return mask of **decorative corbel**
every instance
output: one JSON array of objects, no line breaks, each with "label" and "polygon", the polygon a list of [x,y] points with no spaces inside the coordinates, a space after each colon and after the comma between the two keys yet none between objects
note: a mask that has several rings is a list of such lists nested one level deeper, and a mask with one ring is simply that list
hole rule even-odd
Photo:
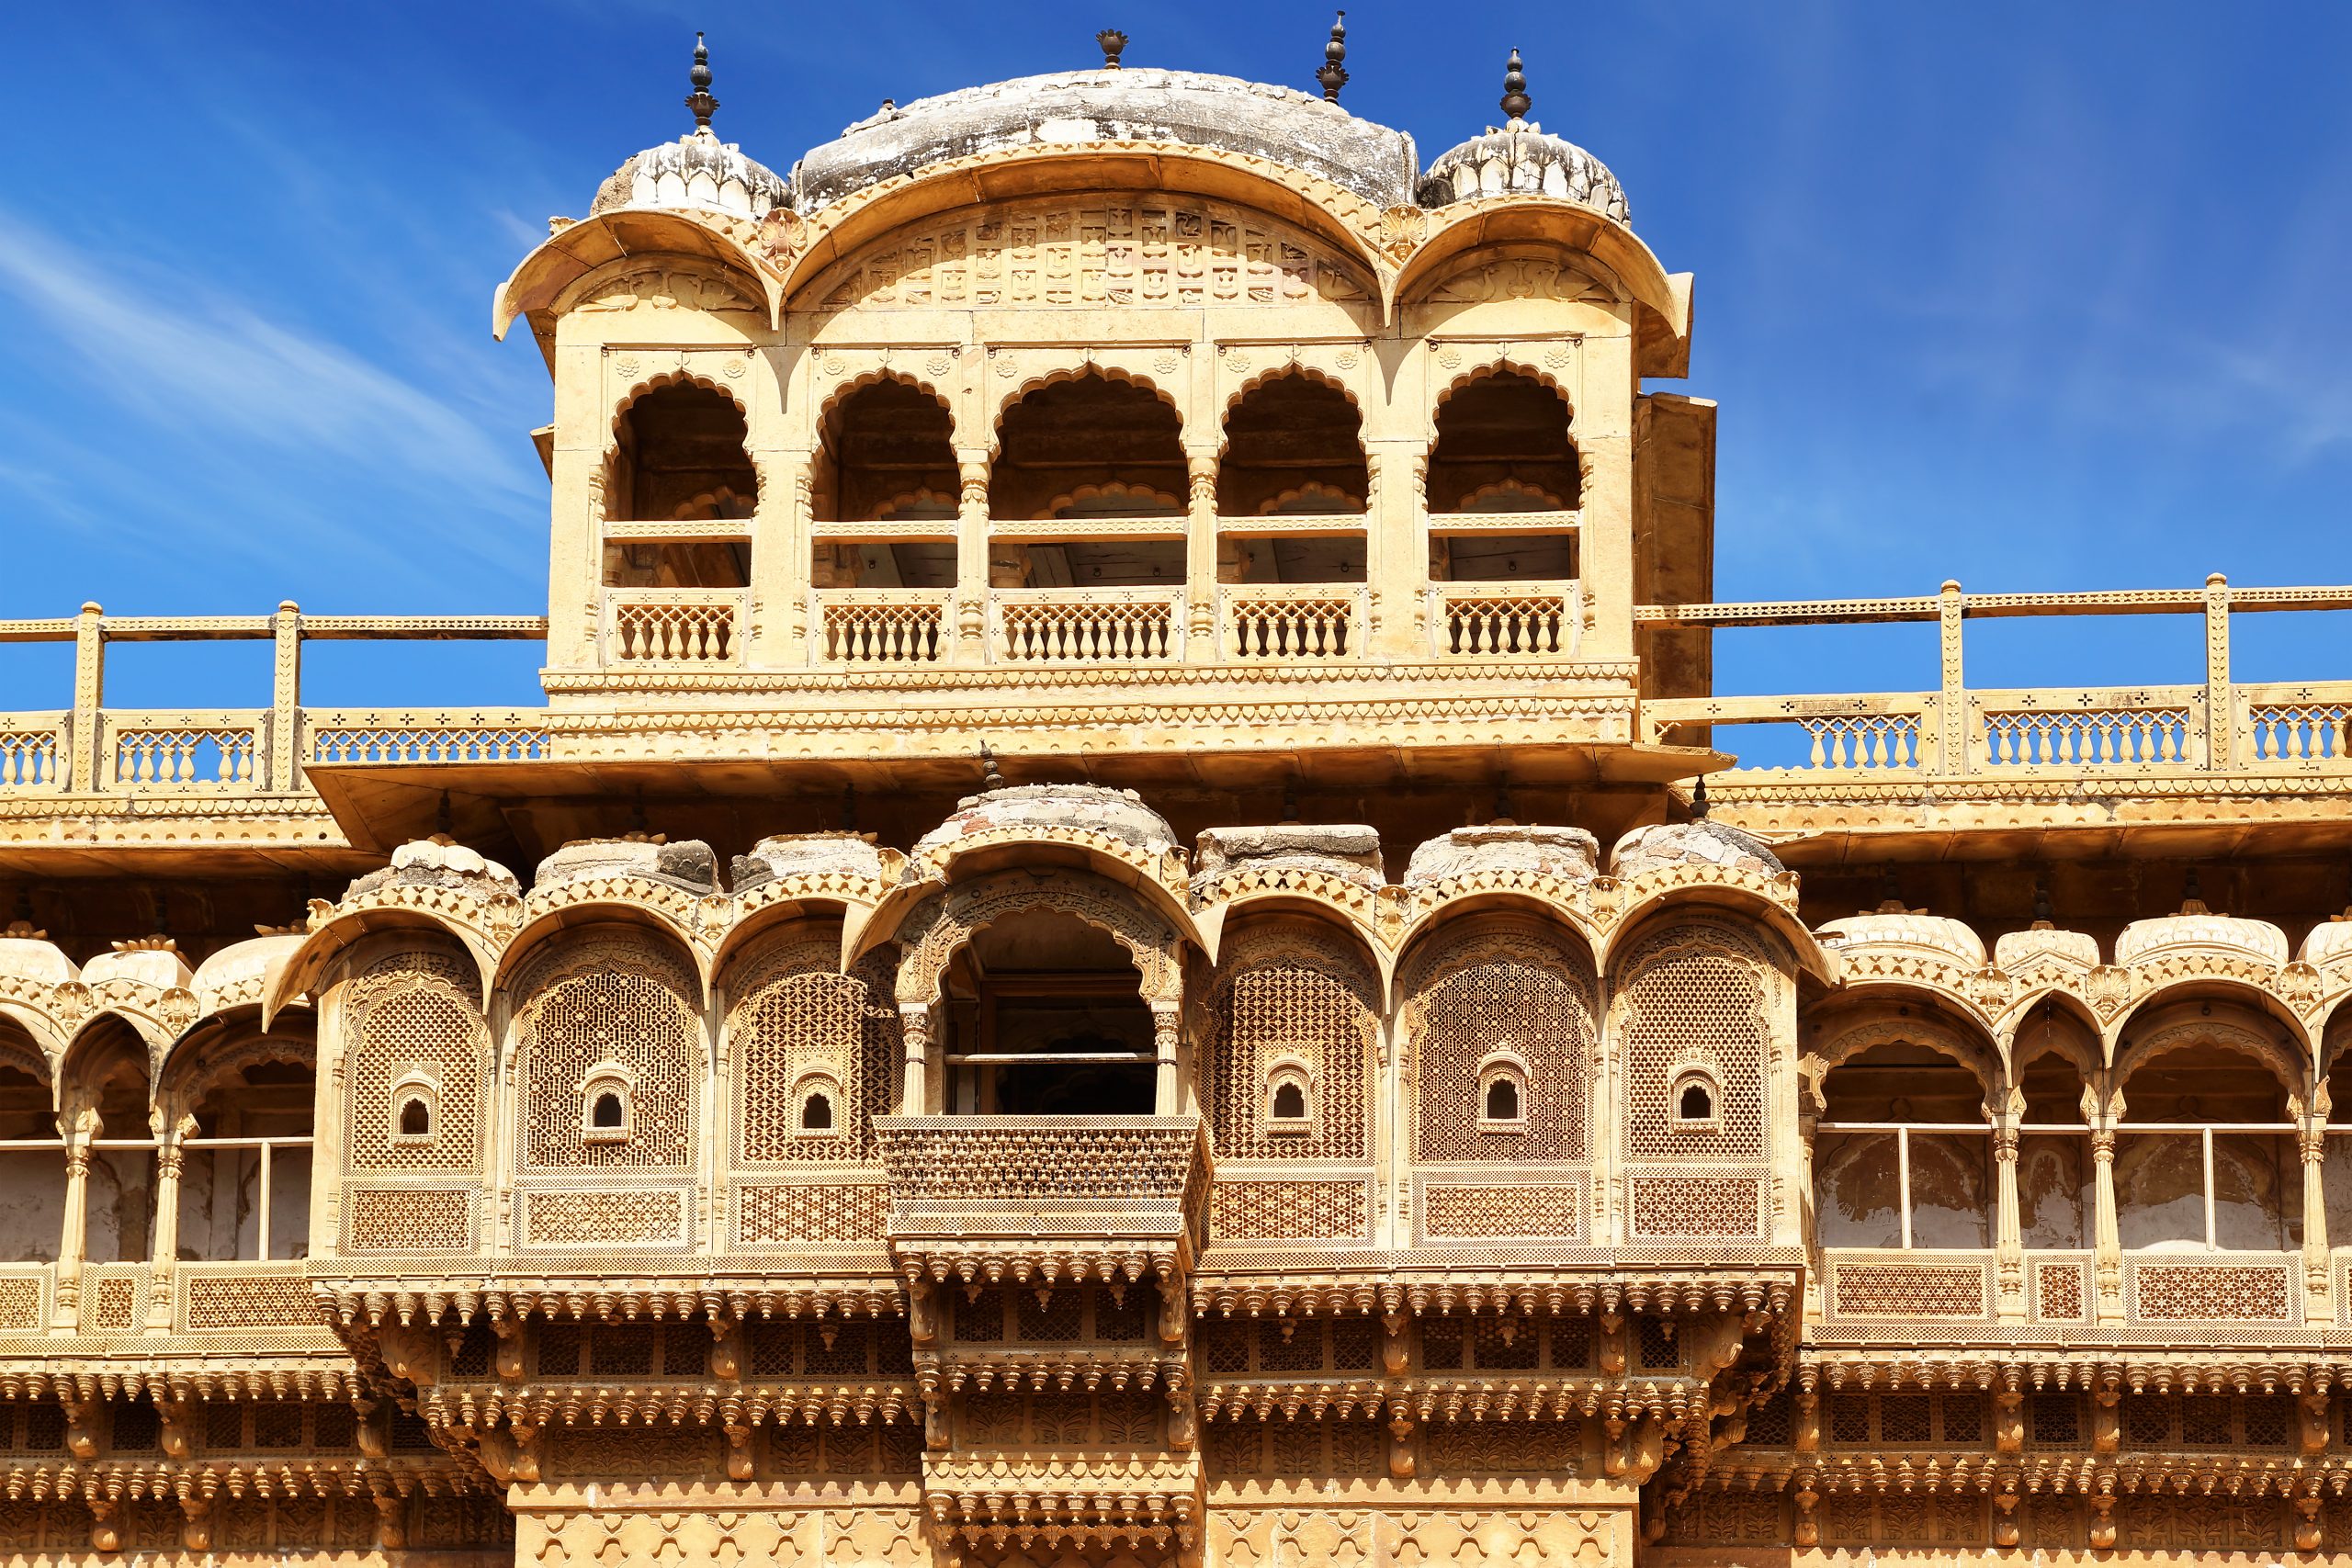
[{"label": "decorative corbel", "polygon": [[1389,1436],[1388,1453],[1388,1470],[1392,1478],[1401,1480],[1413,1478],[1417,1469],[1417,1457],[1413,1441],[1416,1423],[1410,1416],[1393,1413],[1387,1424]]}]

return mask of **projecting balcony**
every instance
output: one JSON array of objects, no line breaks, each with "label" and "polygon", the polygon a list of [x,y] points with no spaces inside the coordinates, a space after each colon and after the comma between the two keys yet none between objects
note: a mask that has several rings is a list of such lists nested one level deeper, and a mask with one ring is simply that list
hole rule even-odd
[{"label": "projecting balcony", "polygon": [[1207,1145],[1198,1116],[944,1116],[880,1118],[876,1123],[889,1191],[888,1237],[903,1271],[937,1280],[953,1274],[978,1282],[1182,1280],[1194,1256],[1211,1171]]}]

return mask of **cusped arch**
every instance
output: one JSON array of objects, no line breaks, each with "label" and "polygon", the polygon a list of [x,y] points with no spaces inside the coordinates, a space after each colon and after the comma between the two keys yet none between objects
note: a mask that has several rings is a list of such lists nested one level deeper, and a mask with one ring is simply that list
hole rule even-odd
[{"label": "cusped arch", "polygon": [[2143,1025],[2120,1040],[2124,1041],[2114,1054],[2109,1080],[2129,1103],[2131,1077],[2163,1056],[2200,1045],[2210,1045],[2249,1057],[2269,1071],[2289,1096],[2300,1103],[2309,1098],[2313,1064],[2307,1043],[2286,1044],[2252,1014],[2207,1016],[2181,1004],[2143,1017]]},{"label": "cusped arch", "polygon": [[2129,1007],[2120,1011],[2106,1031],[2109,1060],[2120,1062],[2122,1041],[2150,1026],[2151,1021],[2189,1002],[2238,1008],[2264,1019],[2284,1032],[2307,1060],[2316,1056],[2314,1038],[2303,1021],[2286,1001],[2258,983],[2226,976],[2203,975],[2167,979],[2134,999]]},{"label": "cusped arch", "polygon": [[1625,290],[1637,308],[1637,373],[1645,376],[1678,378],[1688,374],[1692,278],[1689,274],[1668,275],[1655,254],[1632,231],[1589,208],[1563,199],[1511,195],[1453,202],[1431,215],[1430,227],[1399,269],[1387,278],[1384,295],[1384,319],[1393,320],[1397,308],[1445,276],[1452,263],[1486,245],[1533,243],[1556,248],[1565,254],[1596,260]]},{"label": "cusped arch", "polygon": [[1828,989],[1839,983],[1826,952],[1792,906],[1773,897],[1762,877],[1743,876],[1736,880],[1649,884],[1643,878],[1619,886],[1632,888],[1632,898],[1619,905],[1615,918],[1607,930],[1600,956],[1604,967],[1615,965],[1619,953],[1631,952],[1655,930],[1677,923],[1692,915],[1719,921],[1736,920],[1741,929],[1773,937],[1799,973]]},{"label": "cusped arch", "polygon": [[1249,921],[1288,916],[1327,927],[1356,951],[1377,983],[1376,998],[1390,996],[1395,973],[1395,954],[1381,937],[1370,897],[1350,898],[1366,891],[1355,884],[1340,884],[1335,877],[1323,884],[1303,877],[1289,886],[1243,887],[1228,895],[1217,895],[1192,913],[1197,931],[1197,943],[1212,965],[1222,964],[1227,929]]},{"label": "cusped arch", "polygon": [[1516,375],[1536,382],[1557,397],[1566,412],[1573,443],[1577,410],[1572,393],[1557,375],[1541,367],[1500,352],[1493,357],[1456,372],[1436,393],[1430,405],[1433,423],[1438,411],[1468,388],[1503,375]]},{"label": "cusped arch", "polygon": [[15,998],[0,998],[0,1017],[15,1023],[25,1033],[31,1048],[39,1054],[42,1062],[40,1076],[44,1083],[51,1082],[74,1034],[70,1026],[46,1010]]},{"label": "cusped arch", "polygon": [[1084,484],[1057,495],[1036,512],[1031,521],[1049,521],[1060,517],[1064,512],[1086,502],[1108,499],[1148,500],[1154,506],[1167,510],[1170,523],[1182,528],[1184,499],[1177,494],[1147,484],[1115,480],[1102,484]]},{"label": "cusped arch", "polygon": [[655,905],[609,897],[593,897],[543,910],[522,926],[500,953],[491,979],[490,995],[514,994],[514,987],[538,962],[542,953],[566,935],[580,935],[593,930],[618,930],[643,933],[683,961],[696,985],[695,1005],[707,1006],[712,973],[710,958],[678,916]]},{"label": "cusped arch", "polygon": [[1825,1075],[1864,1052],[1881,1045],[1908,1043],[1943,1055],[1969,1071],[1979,1081],[1988,1103],[1999,1104],[2011,1084],[2011,1070],[1996,1042],[1978,1020],[1946,1012],[1904,1015],[1889,1003],[1839,1010],[1833,1018],[1808,1020],[1825,1025],[1819,1037],[1809,1035],[1800,1051],[1803,1058],[1821,1064],[1810,1072]]},{"label": "cusped arch", "polygon": [[30,1028],[24,1025],[15,1004],[0,1004],[0,1021],[18,1025],[15,1028],[0,1027],[0,1066],[22,1071],[51,1092],[53,1101],[58,1065],[62,1059],[64,1044],[62,1039],[54,1050]]},{"label": "cusped arch", "polygon": [[[1492,908],[1442,924],[1406,954],[1398,969],[1399,1021],[1407,1043],[1405,1114],[1412,1130],[1412,1157],[1419,1163],[1581,1161],[1595,1147],[1600,1068],[1600,989],[1589,948],[1563,921],[1534,918],[1523,908]],[[1496,1069],[1509,1067],[1518,1100],[1507,1125],[1488,1118],[1485,1099]]]},{"label": "cusped arch", "polygon": [[1012,915],[1043,910],[1072,917],[1107,934],[1122,947],[1138,974],[1141,998],[1147,1003],[1173,1005],[1181,999],[1182,942],[1177,929],[1137,898],[1133,890],[1081,873],[1049,877],[1013,872],[945,888],[913,909],[895,932],[903,946],[894,987],[900,1006],[935,1005],[942,998],[944,973],[952,958],[983,929]]},{"label": "cusped arch", "polygon": [[157,1066],[154,1077],[153,1100],[168,1113],[182,1114],[191,1111],[216,1085],[252,1066],[272,1063],[317,1069],[317,1044],[313,1020],[305,1009],[296,1014],[299,1031],[263,1030],[258,1026],[258,1007],[213,1015],[178,1040]]},{"label": "cusped arch", "polygon": [[332,964],[345,952],[374,935],[395,931],[427,931],[452,940],[472,962],[479,986],[478,1001],[486,1009],[499,972],[503,945],[483,930],[421,906],[388,904],[334,909],[310,931],[299,949],[272,960],[265,976],[260,1013],[262,1028],[269,1031],[277,1013],[314,991]]},{"label": "cusped arch", "polygon": [[[1372,955],[1351,930],[1314,915],[1293,913],[1255,919],[1230,932],[1205,987],[1206,1049],[1194,1066],[1216,1150],[1223,1156],[1266,1159],[1370,1157],[1382,994]],[[1305,1098],[1297,1125],[1284,1125],[1271,1101],[1276,1082],[1295,1082]]]},{"label": "cusped arch", "polygon": [[1027,397],[1056,386],[1075,383],[1092,378],[1114,384],[1135,387],[1150,394],[1175,414],[1180,431],[1184,427],[1186,413],[1183,400],[1151,374],[1124,367],[1100,363],[1091,358],[1076,365],[1059,366],[1026,376],[999,396],[990,412],[989,439],[986,453],[992,467],[1001,457],[1005,422]]},{"label": "cusped arch", "polygon": [[97,1010],[79,1022],[59,1062],[52,1087],[57,1107],[62,1112],[72,1096],[86,1082],[102,1082],[123,1064],[135,1065],[142,1081],[148,1105],[154,1104],[155,1067],[171,1043],[151,1022],[144,1024],[136,1016],[117,1009]]},{"label": "cusped arch", "polygon": [[1413,919],[1396,938],[1389,968],[1391,1010],[1402,1010],[1430,977],[1422,968],[1431,952],[1448,940],[1454,928],[1493,917],[1518,917],[1555,933],[1577,963],[1599,975],[1602,962],[1602,933],[1577,908],[1529,887],[1444,887],[1434,890],[1423,889]]},{"label": "cusped arch", "polygon": [[1230,443],[1227,429],[1232,415],[1250,395],[1282,379],[1296,378],[1334,389],[1341,394],[1361,421],[1367,413],[1361,396],[1346,378],[1313,365],[1293,360],[1272,365],[1251,375],[1226,397],[1219,412],[1220,444],[1217,454],[1221,461]]},{"label": "cusped arch", "polygon": [[[2104,1048],[2105,1026],[2086,999],[2074,990],[2053,987],[2036,989],[2020,998],[2004,1013],[1998,1032],[2013,1075],[2019,1074],[2041,1055],[2054,1054],[2074,1066],[2086,1084],[2097,1081],[2105,1070]],[[2081,1031],[2079,1035],[2057,1030],[2045,1038],[2034,1031],[2035,1013],[2045,1008],[2064,1015]]]},{"label": "cusped arch", "polygon": [[765,306],[771,331],[780,322],[785,288],[762,257],[739,236],[733,220],[707,220],[686,209],[621,209],[565,226],[537,245],[493,291],[492,335],[502,342],[517,316],[527,316],[552,366],[553,323],[560,298],[590,275],[617,262],[651,259],[667,254],[706,264],[715,262],[753,284]]},{"label": "cusped arch", "polygon": [[744,419],[748,432],[752,410],[745,389],[731,384],[729,378],[689,367],[682,366],[646,376],[619,393],[611,406],[607,434],[612,442],[601,456],[605,462],[612,458],[630,409],[649,396],[673,387],[691,386],[720,394]]},{"label": "cusped arch", "polygon": [[821,399],[815,412],[814,424],[820,431],[844,402],[863,390],[887,382],[899,384],[932,399],[948,415],[952,446],[960,433],[954,397],[930,378],[897,366],[887,365],[872,367],[842,379]]}]

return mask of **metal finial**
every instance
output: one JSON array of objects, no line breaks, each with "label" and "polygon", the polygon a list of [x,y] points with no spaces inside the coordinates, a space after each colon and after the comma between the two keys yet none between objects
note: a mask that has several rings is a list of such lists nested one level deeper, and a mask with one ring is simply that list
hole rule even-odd
[{"label": "metal finial", "polygon": [[1508,773],[1498,774],[1491,818],[1492,823],[1498,825],[1511,825],[1514,821],[1513,804]]},{"label": "metal finial", "polygon": [[1095,34],[1096,41],[1103,52],[1103,69],[1114,71],[1121,68],[1121,55],[1128,41],[1128,35],[1117,28],[1105,28]]},{"label": "metal finial", "polygon": [[1284,779],[1281,810],[1281,822],[1287,824],[1297,823],[1300,819],[1296,780],[1295,776]]},{"label": "metal finial", "polygon": [[2037,877],[2034,890],[2033,920],[2037,925],[2047,926],[2054,923],[2054,911],[2046,874]]},{"label": "metal finial", "polygon": [[690,79],[694,91],[683,101],[695,118],[697,130],[709,130],[712,116],[720,104],[709,92],[713,78],[708,63],[708,51],[703,32],[698,31]]},{"label": "metal finial", "polygon": [[1880,913],[1899,913],[1907,911],[1901,896],[1899,883],[1894,867],[1890,863],[1883,867]]},{"label": "metal finial", "polygon": [[2188,868],[2184,886],[2182,913],[2187,914],[2206,912],[2201,895],[2201,886],[2198,868],[2192,864]]},{"label": "metal finial", "polygon": [[842,799],[840,821],[841,830],[845,833],[854,833],[858,831],[856,791],[854,784],[845,784]]},{"label": "metal finial", "polygon": [[1523,122],[1532,106],[1532,100],[1526,91],[1527,84],[1520,51],[1514,47],[1510,53],[1504,82],[1504,94],[1498,104],[1509,121],[1514,124]]},{"label": "metal finial", "polygon": [[1694,821],[1702,820],[1707,817],[1709,808],[1707,798],[1705,776],[1702,774],[1696,780],[1689,808],[1690,818]]},{"label": "metal finial", "polygon": [[1324,51],[1326,62],[1315,74],[1322,87],[1325,100],[1336,104],[1340,100],[1340,90],[1350,78],[1343,63],[1346,52],[1344,17],[1344,9],[1336,12],[1336,18]]},{"label": "metal finial", "polygon": [[981,783],[983,791],[994,791],[1006,787],[1006,782],[999,769],[997,761],[989,747],[983,740],[979,748],[983,776]]},{"label": "metal finial", "polygon": [[439,793],[435,822],[435,835],[446,839],[453,837],[453,818],[451,796],[447,789]]}]

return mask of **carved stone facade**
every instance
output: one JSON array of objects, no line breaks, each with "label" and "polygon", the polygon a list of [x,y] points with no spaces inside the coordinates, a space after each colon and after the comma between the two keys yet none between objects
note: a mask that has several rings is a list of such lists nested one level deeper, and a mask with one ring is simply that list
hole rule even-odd
[{"label": "carved stone facade", "polygon": [[[430,714],[303,708],[301,640],[372,633],[362,618],[8,622],[8,637],[77,644],[73,708],[0,720],[0,1555],[17,1560],[570,1564],[1670,1564],[2326,1561],[2352,1548],[2352,1123],[2337,1118],[2352,990],[2345,756],[2352,688],[2234,688],[2226,663],[2231,604],[2341,606],[2333,589],[2078,598],[2206,616],[2209,682],[2143,694],[1967,693],[1961,621],[2052,604],[2033,594],[1759,608],[1710,604],[1713,407],[1643,388],[1687,369],[1691,291],[1636,239],[1610,171],[1536,124],[1516,56],[1497,129],[1423,165],[1407,137],[1284,88],[1111,63],[889,108],[779,175],[715,137],[704,71],[693,133],[631,159],[497,291],[499,329],[526,319],[555,378],[548,615],[404,623],[420,635],[545,637],[548,708]],[[1941,622],[1936,694],[1713,698],[1707,626],[1846,617]],[[171,632],[274,641],[269,710],[142,716],[102,703],[105,641]],[[1733,725],[1792,732],[1805,762],[1723,769]]]}]

